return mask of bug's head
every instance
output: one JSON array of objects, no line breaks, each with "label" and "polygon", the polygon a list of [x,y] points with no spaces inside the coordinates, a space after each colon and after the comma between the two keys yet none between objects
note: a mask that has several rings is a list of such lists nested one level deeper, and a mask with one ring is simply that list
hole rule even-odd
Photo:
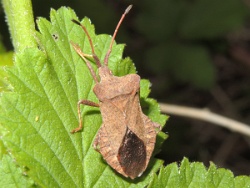
[{"label": "bug's head", "polygon": [[103,66],[99,67],[98,71],[99,69],[99,75],[101,80],[105,80],[106,79],[111,77],[109,76],[113,76],[113,75],[111,71],[106,65],[101,65]]}]

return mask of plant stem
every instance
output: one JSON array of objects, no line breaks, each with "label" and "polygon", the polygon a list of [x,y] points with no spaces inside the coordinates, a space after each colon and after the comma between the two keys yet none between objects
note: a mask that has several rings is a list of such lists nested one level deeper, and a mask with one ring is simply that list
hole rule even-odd
[{"label": "plant stem", "polygon": [[12,39],[12,43],[14,47],[15,52],[19,52],[24,50],[25,48],[32,47],[36,47],[37,45],[35,38],[35,26],[33,13],[31,0],[2,0],[3,5],[9,27],[9,30],[11,34]]},{"label": "plant stem", "polygon": [[200,109],[183,106],[160,103],[160,107],[162,112],[167,114],[193,118],[213,123],[239,133],[240,133],[249,137],[250,137],[250,126],[246,124],[242,123],[226,117],[213,113],[206,109]]}]

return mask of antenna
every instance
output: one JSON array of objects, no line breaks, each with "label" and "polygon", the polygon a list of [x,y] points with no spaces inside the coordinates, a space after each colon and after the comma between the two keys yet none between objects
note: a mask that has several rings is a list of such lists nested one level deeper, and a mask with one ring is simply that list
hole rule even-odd
[{"label": "antenna", "polygon": [[[109,48],[105,56],[104,61],[104,65],[107,66],[108,66],[108,61],[110,54],[111,53],[113,44],[119,28],[126,15],[130,10],[132,7],[132,5],[129,5],[124,12],[121,17],[117,25],[113,35],[111,41]],[[92,53],[92,55],[95,61],[98,68],[102,66],[100,62],[100,60],[97,56],[94,49],[93,42],[85,26],[83,25],[78,21],[74,19],[72,19],[72,22],[76,23],[77,25],[81,26],[85,33],[89,41],[91,47]],[[84,59],[88,66],[88,67],[92,73],[93,78],[94,76],[95,81],[97,81],[97,77],[96,77],[92,68],[90,64],[86,58],[85,59],[86,55],[81,51],[79,46],[73,43],[71,43],[79,55]]]},{"label": "antenna", "polygon": [[104,61],[104,65],[108,66],[108,61],[110,54],[111,53],[113,44],[119,28],[126,15],[127,13],[128,15],[128,13],[132,7],[132,5],[129,5],[124,12],[121,17],[117,25],[113,35],[112,38],[109,49],[105,56]]}]

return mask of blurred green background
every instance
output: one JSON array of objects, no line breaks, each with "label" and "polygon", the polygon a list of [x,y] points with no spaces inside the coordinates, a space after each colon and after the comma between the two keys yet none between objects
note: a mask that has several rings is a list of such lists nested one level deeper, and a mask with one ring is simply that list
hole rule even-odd
[{"label": "blurred green background", "polygon": [[[94,0],[90,1],[64,0],[53,1],[45,0],[35,0],[33,4],[35,17],[45,17],[49,19],[50,8],[57,9],[62,6],[68,6],[75,10],[79,18],[89,17],[96,28],[96,33],[107,33],[111,35],[122,13],[129,4],[133,4],[133,8],[123,23],[116,39],[117,43],[126,43],[127,45],[124,56],[129,56],[133,59],[139,74],[142,78],[148,78],[152,83],[152,91],[151,96],[162,102],[201,108],[208,108],[212,111],[246,123],[250,123],[250,24],[249,20],[250,10],[250,0],[161,0],[155,1],[143,0]],[[164,130],[170,134],[170,138],[166,142],[159,156],[168,163],[181,160],[185,155],[192,161],[201,161],[208,165],[211,160],[220,167],[230,168],[236,174],[250,174],[250,139],[243,136],[205,122],[171,116]],[[12,46],[2,7],[0,13],[0,67],[8,63],[4,58],[11,56]]]}]

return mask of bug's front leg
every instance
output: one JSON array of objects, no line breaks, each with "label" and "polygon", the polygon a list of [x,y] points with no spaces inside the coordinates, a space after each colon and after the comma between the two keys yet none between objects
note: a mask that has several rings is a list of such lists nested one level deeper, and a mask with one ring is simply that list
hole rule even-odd
[{"label": "bug's front leg", "polygon": [[71,131],[72,134],[80,131],[80,129],[81,131],[83,126],[82,124],[81,113],[80,109],[80,105],[86,105],[95,107],[99,107],[99,104],[93,102],[88,100],[81,100],[77,102],[79,103],[77,105],[78,109],[78,112],[79,126],[75,129]]}]

